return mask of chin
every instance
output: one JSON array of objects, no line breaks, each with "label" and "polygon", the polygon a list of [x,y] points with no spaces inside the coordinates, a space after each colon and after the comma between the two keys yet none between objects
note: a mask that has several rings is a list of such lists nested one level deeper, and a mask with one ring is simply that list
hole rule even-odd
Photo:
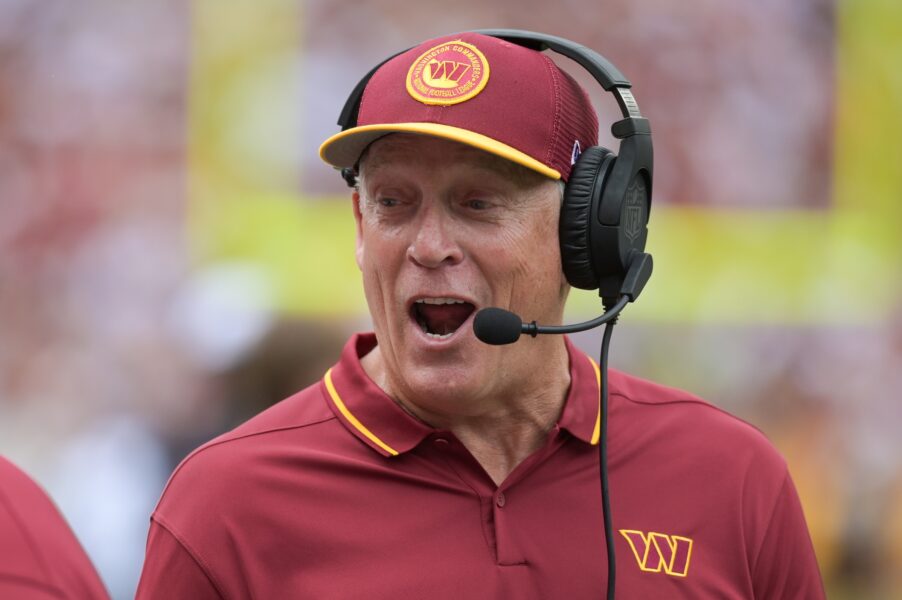
[{"label": "chin", "polygon": [[406,370],[402,373],[402,384],[405,389],[403,396],[409,396],[409,400],[425,408],[434,407],[442,412],[452,412],[455,407],[463,407],[478,397],[480,390],[486,386],[479,384],[486,378],[486,373],[472,365],[424,364],[419,361]]}]

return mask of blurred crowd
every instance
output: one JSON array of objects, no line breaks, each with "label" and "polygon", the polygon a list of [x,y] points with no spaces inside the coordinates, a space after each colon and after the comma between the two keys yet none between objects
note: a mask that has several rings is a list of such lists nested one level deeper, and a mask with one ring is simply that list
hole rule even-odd
[{"label": "blurred crowd", "polygon": [[[265,270],[251,260],[197,256],[188,223],[191,203],[190,115],[197,6],[215,3],[156,0],[152,2],[3,0],[0,4],[0,452],[20,465],[48,489],[86,548],[115,599],[131,597],[139,574],[150,513],[172,468],[193,448],[317,379],[334,362],[348,333],[368,327],[365,314],[323,316],[283,310]],[[343,183],[316,159],[317,144],[335,130],[334,120],[350,88],[380,57],[439,33],[499,24],[560,34],[604,51],[642,89],[643,107],[654,123],[657,160],[656,204],[830,211],[831,201],[836,12],[829,0],[673,3],[651,0],[627,4],[561,0],[552,11],[538,2],[456,3],[454,11],[424,12],[401,0],[356,3],[267,1],[299,21],[295,52],[272,60],[295,62],[302,84],[296,202],[340,202]],[[890,598],[902,585],[902,309],[878,321],[813,324],[624,321],[614,337],[612,366],[697,393],[757,425],[784,451],[801,495],[831,598]],[[574,338],[588,353],[597,353],[598,332]],[[323,248],[324,253],[345,252],[352,248]]]}]

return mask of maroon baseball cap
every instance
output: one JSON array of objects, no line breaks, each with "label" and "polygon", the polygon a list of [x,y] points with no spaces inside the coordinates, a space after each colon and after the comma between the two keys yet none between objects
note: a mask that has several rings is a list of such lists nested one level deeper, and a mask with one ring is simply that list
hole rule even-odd
[{"label": "maroon baseball cap", "polygon": [[374,73],[363,92],[356,126],[332,136],[320,146],[320,155],[325,162],[339,168],[354,167],[367,146],[377,139],[390,133],[403,132],[431,135],[463,143],[505,158],[551,178],[567,180],[573,163],[582,150],[597,143],[598,121],[586,92],[545,54],[501,39],[469,32],[429,40],[389,60]]}]

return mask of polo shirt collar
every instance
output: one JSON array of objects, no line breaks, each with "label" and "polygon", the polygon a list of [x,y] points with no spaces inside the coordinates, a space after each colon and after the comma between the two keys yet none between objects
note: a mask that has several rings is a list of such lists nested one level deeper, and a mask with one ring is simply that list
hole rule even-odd
[{"label": "polo shirt collar", "polygon": [[[376,346],[376,339],[373,333],[353,335],[343,349],[339,362],[325,374],[321,386],[327,403],[345,427],[374,450],[387,457],[402,454],[414,448],[424,439],[437,431],[404,410],[368,377],[359,360]],[[587,444],[597,444],[600,427],[600,411],[598,387],[600,381],[596,364],[566,338],[566,344],[570,360],[571,383],[558,426]]]},{"label": "polo shirt collar", "polygon": [[571,383],[565,403],[558,425],[569,432],[575,437],[588,444],[597,445],[599,441],[601,420],[599,388],[601,383],[601,374],[596,362],[580,350],[565,336],[566,345],[569,354]]}]

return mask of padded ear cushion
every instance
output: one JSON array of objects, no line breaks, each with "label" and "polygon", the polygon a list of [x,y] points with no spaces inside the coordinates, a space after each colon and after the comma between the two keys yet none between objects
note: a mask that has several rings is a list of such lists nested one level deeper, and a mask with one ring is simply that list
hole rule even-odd
[{"label": "padded ear cushion", "polygon": [[560,216],[559,233],[563,271],[569,283],[575,287],[589,290],[598,288],[599,283],[599,275],[594,267],[591,250],[590,229],[594,205],[599,204],[604,186],[605,179],[613,165],[616,157],[611,151],[600,146],[593,146],[585,150],[573,166],[564,193],[564,200]]}]

